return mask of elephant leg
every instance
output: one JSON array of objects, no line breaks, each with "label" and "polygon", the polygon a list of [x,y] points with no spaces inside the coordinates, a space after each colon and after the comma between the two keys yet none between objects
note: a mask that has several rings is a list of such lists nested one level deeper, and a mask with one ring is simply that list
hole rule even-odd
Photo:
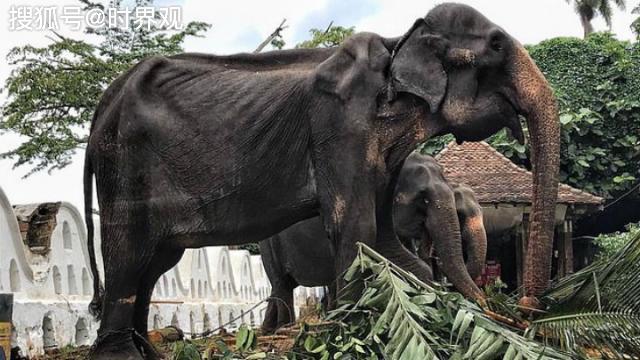
[{"label": "elephant leg", "polygon": [[142,276],[139,283],[139,287],[136,299],[134,315],[134,328],[137,334],[134,340],[139,349],[143,351],[148,360],[158,359],[162,358],[148,338],[148,319],[150,302],[155,285],[160,276],[177,264],[185,251],[182,249],[165,249],[159,248],[150,262],[148,269]]},{"label": "elephant leg", "polygon": [[135,230],[128,226],[119,226],[117,221],[112,221],[104,216],[102,227],[102,248],[104,260],[105,276],[105,289],[103,301],[103,313],[97,337],[89,357],[94,360],[119,359],[144,359],[134,342],[135,333],[133,322],[138,293],[138,287],[141,276],[145,272],[150,259],[154,253],[145,251],[141,252],[136,249],[137,244],[131,240],[139,230]]},{"label": "elephant leg", "polygon": [[337,286],[335,282],[333,282],[326,287],[328,291],[326,296],[327,300],[326,303],[327,301],[326,307],[327,311],[333,310],[337,308]]},{"label": "elephant leg", "polygon": [[295,314],[293,302],[293,290],[297,285],[289,275],[281,275],[277,281],[273,281],[272,286],[272,290],[268,302],[267,308],[262,326],[263,333],[273,333],[279,328],[295,321]]},{"label": "elephant leg", "polygon": [[272,334],[277,327],[277,320],[278,316],[276,300],[274,298],[275,296],[273,288],[270,297],[267,302],[267,307],[264,318],[261,328],[263,334]]},{"label": "elephant leg", "polygon": [[277,302],[278,313],[277,324],[277,328],[279,328],[295,322],[295,313],[293,293],[293,288],[287,288],[286,290],[278,294],[278,296],[281,300]]},{"label": "elephant leg", "polygon": [[420,280],[427,283],[433,281],[433,273],[431,267],[425,262],[417,256],[408,250],[397,240],[387,240],[377,245],[376,250],[389,260],[403,269],[412,273]]}]

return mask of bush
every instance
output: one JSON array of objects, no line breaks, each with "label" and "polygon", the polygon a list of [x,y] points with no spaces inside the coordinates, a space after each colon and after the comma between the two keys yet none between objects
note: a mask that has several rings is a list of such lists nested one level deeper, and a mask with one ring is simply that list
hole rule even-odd
[{"label": "bush", "polygon": [[594,241],[600,250],[599,256],[609,258],[621,249],[634,237],[640,234],[640,223],[631,223],[626,226],[627,232],[617,232],[609,234],[602,234],[595,239]]},{"label": "bush", "polygon": [[562,133],[561,164],[561,181],[604,197],[612,197],[631,188],[640,176],[640,44],[616,40],[610,33],[595,33],[585,40],[574,38],[557,38],[545,41],[529,48],[530,53],[551,84],[558,98],[561,113]]}]

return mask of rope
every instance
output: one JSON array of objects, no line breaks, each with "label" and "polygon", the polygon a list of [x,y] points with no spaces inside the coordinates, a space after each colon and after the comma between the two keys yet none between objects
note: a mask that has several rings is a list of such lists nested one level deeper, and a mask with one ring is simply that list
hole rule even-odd
[{"label": "rope", "polygon": [[[227,326],[244,317],[244,313],[241,313],[240,315],[233,318],[216,328],[211,330],[207,330],[203,332],[199,333],[184,332],[184,334],[190,335],[192,339],[201,338],[209,336],[218,331],[223,329]],[[247,310],[245,311],[250,312],[258,307],[264,303],[268,302],[270,300],[276,300],[282,302],[286,307],[288,311],[291,319],[293,316],[293,311],[283,299],[276,297],[271,297],[271,296],[257,303]],[[282,326],[289,325],[290,324],[286,324]]]},{"label": "rope", "polygon": [[603,211],[604,210],[611,206],[615,204],[627,196],[633,193],[635,190],[640,189],[640,182],[637,184],[628,191],[613,201],[603,207]]}]

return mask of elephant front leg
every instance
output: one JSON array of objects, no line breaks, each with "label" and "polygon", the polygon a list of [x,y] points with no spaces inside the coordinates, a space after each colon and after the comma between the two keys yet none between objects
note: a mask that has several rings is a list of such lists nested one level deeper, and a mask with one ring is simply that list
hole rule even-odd
[{"label": "elephant front leg", "polygon": [[336,194],[331,205],[331,209],[327,224],[329,236],[333,243],[335,251],[336,281],[338,290],[345,286],[343,277],[346,271],[357,256],[357,243],[361,242],[373,248],[375,244],[376,235],[375,216],[375,203],[366,199],[355,201],[353,194],[347,197]]},{"label": "elephant front leg", "polygon": [[337,128],[332,130],[333,138],[326,142],[318,144],[313,150],[312,159],[317,186],[317,196],[320,207],[320,213],[328,236],[333,246],[335,262],[336,286],[339,293],[344,286],[344,274],[356,257],[358,248],[356,243],[360,242],[374,248],[377,235],[376,212],[379,192],[385,180],[384,161],[380,154],[378,140],[373,134],[373,129],[370,128],[369,119],[363,118],[361,112],[357,112],[345,118],[343,122],[336,123]]}]

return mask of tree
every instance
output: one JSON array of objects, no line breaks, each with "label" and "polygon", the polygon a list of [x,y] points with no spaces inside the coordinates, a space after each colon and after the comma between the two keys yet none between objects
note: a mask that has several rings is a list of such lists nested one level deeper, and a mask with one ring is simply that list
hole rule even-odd
[{"label": "tree", "polygon": [[640,40],[640,7],[640,3],[632,10],[632,14],[634,14],[639,15],[632,23],[631,26],[632,31],[636,34],[637,39]]},{"label": "tree", "polygon": [[[573,2],[576,13],[579,15],[584,31],[584,36],[585,38],[594,31],[591,21],[598,15],[602,16],[608,26],[611,27],[612,17],[612,8],[610,0],[565,0],[569,3]],[[612,0],[620,10],[624,10],[626,6],[625,0]]]},{"label": "tree", "polygon": [[349,27],[335,26],[331,22],[325,31],[315,28],[313,28],[309,31],[311,35],[311,39],[300,43],[295,47],[300,48],[325,48],[339,46],[343,41],[354,33],[355,29],[354,27]]},{"label": "tree", "polygon": [[[129,23],[127,28],[86,29],[86,33],[98,35],[101,39],[98,45],[61,36],[54,32],[51,45],[39,48],[28,45],[14,48],[8,54],[9,63],[16,66],[6,81],[4,89],[7,95],[7,101],[1,111],[0,130],[9,130],[24,136],[27,140],[16,148],[0,155],[1,158],[15,159],[14,167],[29,164],[31,169],[27,176],[39,170],[61,168],[68,165],[74,152],[87,141],[88,128],[95,108],[103,91],[116,77],[138,61],[146,57],[159,54],[168,55],[183,52],[182,45],[187,36],[198,36],[211,25],[199,22],[191,22],[180,31],[168,31],[153,24],[149,29]],[[104,10],[101,4],[80,0],[86,9],[99,8]],[[152,6],[152,0],[136,0],[136,7]],[[121,0],[111,0],[110,7],[121,8]]]}]

